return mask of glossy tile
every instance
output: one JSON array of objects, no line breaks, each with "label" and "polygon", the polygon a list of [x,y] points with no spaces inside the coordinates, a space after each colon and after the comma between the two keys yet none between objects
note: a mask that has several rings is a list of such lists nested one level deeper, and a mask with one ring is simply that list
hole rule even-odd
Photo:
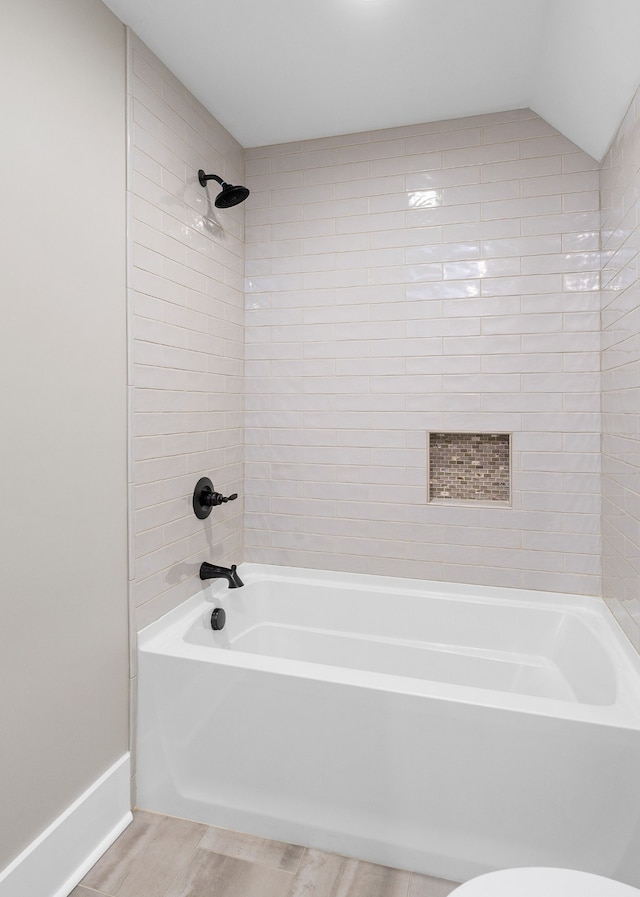
[{"label": "glossy tile", "polygon": [[[601,197],[603,261],[602,296],[602,364],[604,373],[602,393],[603,417],[602,461],[603,465],[603,594],[616,618],[636,648],[640,645],[640,616],[637,609],[637,595],[640,589],[640,485],[637,474],[637,439],[640,432],[640,416],[638,412],[638,370],[640,366],[638,304],[638,275],[636,253],[640,238],[639,198],[637,184],[637,162],[640,152],[640,99],[637,95],[603,164]],[[583,557],[576,572],[589,572]]]},{"label": "glossy tile", "polygon": [[[151,496],[149,503],[161,509],[180,481],[182,504],[181,521],[163,531],[164,544],[160,546],[145,517],[136,517],[131,537],[132,566],[136,572],[132,593],[144,593],[148,617],[167,603],[167,578],[159,574],[180,565],[190,552],[188,507],[183,477],[188,473],[210,473],[197,465],[208,464],[211,458],[201,447],[214,430],[223,461],[216,465],[216,476],[230,483],[237,469],[225,459],[234,457],[240,445],[240,429],[231,425],[233,411],[240,415],[244,403],[236,385],[244,346],[241,322],[244,299],[242,287],[243,259],[242,208],[213,218],[206,195],[194,183],[198,166],[208,167],[207,159],[218,159],[227,181],[243,183],[243,151],[239,144],[214,120],[142,42],[132,33],[129,40],[128,133],[132,160],[129,196],[131,200],[129,293],[131,338],[130,384],[136,383],[131,417],[136,463],[131,465],[134,492]],[[301,171],[289,171],[290,182],[280,181],[277,166],[271,167],[271,155],[253,169],[275,192],[291,184],[294,190],[302,185]],[[207,419],[208,391],[220,401],[222,383],[226,413]],[[260,200],[269,193],[254,191],[256,208],[277,217],[278,211]],[[225,546],[235,541],[241,520],[235,520],[223,539]],[[175,437],[188,431],[196,437],[178,444]],[[269,268],[257,277],[268,283],[273,276]],[[145,435],[159,438],[162,444],[144,439]],[[255,231],[268,244],[270,235]],[[293,257],[294,244],[285,247]],[[193,427],[196,416],[202,425]],[[195,589],[195,574],[189,589]],[[271,249],[266,263],[277,250]]]},{"label": "glossy tile", "polygon": [[[309,143],[251,151],[248,158],[261,160],[260,174],[285,170],[301,172],[303,186],[337,185],[333,199],[323,200],[321,193],[284,193],[275,210],[268,180],[257,182],[256,206],[246,206],[248,253],[271,263],[249,288],[261,299],[247,308],[247,357],[266,365],[247,382],[246,402],[251,414],[251,455],[246,468],[246,488],[259,515],[247,536],[245,558],[314,565],[319,559],[309,535],[341,532],[338,506],[315,511],[311,499],[287,510],[274,547],[263,502],[304,489],[305,497],[350,494],[353,519],[371,520],[366,502],[372,494],[388,514],[389,531],[402,534],[403,512],[392,510],[400,491],[419,506],[424,500],[415,487],[416,463],[380,455],[355,461],[346,449],[356,432],[359,444],[375,447],[381,431],[399,438],[401,447],[425,445],[427,429],[509,429],[522,434],[542,453],[555,454],[558,433],[591,437],[599,431],[596,377],[600,376],[597,339],[598,292],[595,271],[599,217],[594,188],[597,165],[530,110],[352,136],[341,142]],[[629,260],[621,265],[634,225],[627,195],[621,215],[611,213],[607,283],[619,289],[630,274]],[[344,569],[368,568],[377,536],[367,527],[367,538],[336,541],[334,561]],[[536,483],[531,476],[514,490],[514,507],[525,508],[512,530],[520,546],[538,514]],[[476,569],[477,581],[523,584],[525,568],[506,569],[502,561],[491,569]],[[472,575],[449,564],[438,566],[425,559],[412,561],[413,576]],[[443,558],[453,557],[464,508],[442,526]],[[545,575],[561,591],[578,580],[550,559]],[[573,508],[575,481],[565,481],[550,501]],[[560,378],[548,394],[533,377],[557,373]],[[622,350],[610,336],[612,368],[621,367]],[[551,531],[561,536],[572,515],[568,509]],[[305,445],[331,445],[331,453],[308,455]],[[499,545],[499,528],[489,519],[489,544]],[[400,534],[393,549],[400,552],[412,543]],[[305,364],[287,372],[281,364],[297,358]],[[595,528],[598,510],[581,513]],[[288,434],[298,425],[304,432],[292,442]],[[623,316],[612,308],[612,329]],[[617,396],[614,409],[619,415],[624,397]],[[309,442],[316,431],[330,439]],[[529,556],[521,553],[514,561],[529,564]],[[484,548],[480,536],[470,548]]]}]

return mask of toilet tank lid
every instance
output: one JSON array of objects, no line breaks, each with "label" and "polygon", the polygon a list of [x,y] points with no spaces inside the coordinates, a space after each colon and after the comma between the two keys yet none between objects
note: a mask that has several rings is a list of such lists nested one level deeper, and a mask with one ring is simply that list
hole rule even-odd
[{"label": "toilet tank lid", "polygon": [[571,870],[556,868],[528,867],[500,871],[484,874],[465,883],[451,893],[450,897],[539,897],[543,895],[547,897],[640,897],[640,889],[597,875]]}]

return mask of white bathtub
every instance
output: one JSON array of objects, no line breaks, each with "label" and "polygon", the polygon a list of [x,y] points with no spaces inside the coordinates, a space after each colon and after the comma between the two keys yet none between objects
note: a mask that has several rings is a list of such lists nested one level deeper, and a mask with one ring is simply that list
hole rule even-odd
[{"label": "white bathtub", "polygon": [[[238,568],[246,587],[232,591],[220,580],[142,632],[139,641],[138,805],[143,808],[460,881],[498,868],[535,865],[577,868],[640,885],[640,661],[600,599],[245,564]],[[213,607],[226,609],[227,627],[216,633],[209,626]]]}]

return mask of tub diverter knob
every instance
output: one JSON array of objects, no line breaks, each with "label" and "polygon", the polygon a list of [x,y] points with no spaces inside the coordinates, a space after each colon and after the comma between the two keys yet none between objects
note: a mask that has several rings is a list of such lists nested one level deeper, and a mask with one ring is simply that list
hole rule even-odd
[{"label": "tub diverter knob", "polygon": [[215,608],[212,613],[211,618],[211,628],[216,631],[223,629],[226,621],[226,614],[223,608]]}]

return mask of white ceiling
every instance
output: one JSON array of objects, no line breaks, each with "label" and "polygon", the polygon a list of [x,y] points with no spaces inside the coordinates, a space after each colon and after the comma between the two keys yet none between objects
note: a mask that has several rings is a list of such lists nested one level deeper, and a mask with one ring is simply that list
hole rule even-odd
[{"label": "white ceiling", "polygon": [[243,146],[248,147],[529,107],[598,160],[602,159],[640,82],[640,0],[105,0],[107,7],[128,24]]}]

